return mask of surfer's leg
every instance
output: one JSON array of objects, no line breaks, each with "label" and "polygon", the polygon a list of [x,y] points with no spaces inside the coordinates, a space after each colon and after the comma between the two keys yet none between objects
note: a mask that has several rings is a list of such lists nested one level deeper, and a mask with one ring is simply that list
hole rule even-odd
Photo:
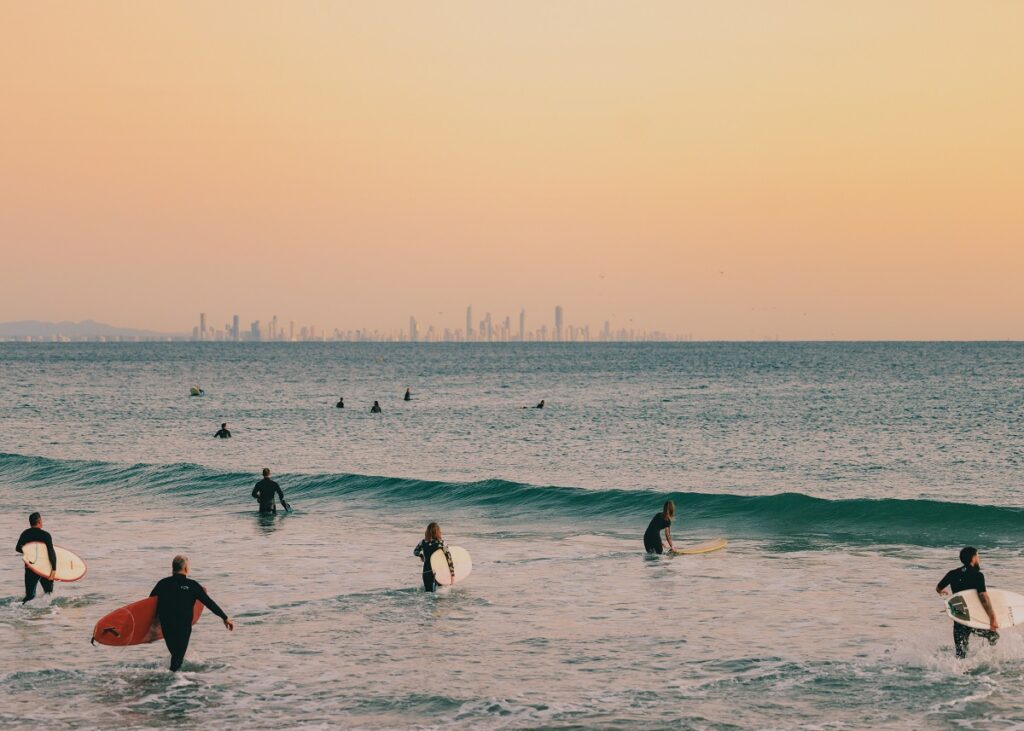
[{"label": "surfer's leg", "polygon": [[34,598],[37,584],[41,578],[33,572],[26,569],[25,572],[25,596],[22,603],[26,603]]},{"label": "surfer's leg", "polygon": [[44,593],[48,594],[53,592],[54,582],[48,579],[39,576],[39,580],[43,588]]},{"label": "surfer's leg", "polygon": [[965,626],[958,623],[953,623],[953,637],[956,656],[959,660],[966,658],[969,643],[969,639],[972,631],[971,628]]},{"label": "surfer's leg", "polygon": [[434,592],[436,585],[435,577],[433,571],[424,571],[422,575],[425,592]]},{"label": "surfer's leg", "polygon": [[191,631],[191,624],[186,628],[170,628],[169,632],[167,627],[163,627],[165,643],[171,655],[170,669],[172,672],[177,671],[181,668],[189,643]]}]

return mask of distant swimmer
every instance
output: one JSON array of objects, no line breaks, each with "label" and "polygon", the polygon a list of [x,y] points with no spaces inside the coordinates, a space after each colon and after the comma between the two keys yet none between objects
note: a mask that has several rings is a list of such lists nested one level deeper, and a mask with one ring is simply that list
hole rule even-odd
[{"label": "distant swimmer", "polygon": [[[42,528],[43,524],[42,515],[38,512],[33,512],[29,517],[30,528],[21,533],[16,546],[16,551],[22,554],[24,545],[31,542],[41,542],[46,545],[50,566],[57,567],[56,553],[53,544],[51,534]],[[42,577],[30,570],[26,563],[24,570],[25,596],[22,603],[26,603],[34,598],[37,584],[42,583],[44,593],[48,594],[52,593],[56,571],[54,567],[47,578]]]},{"label": "distant swimmer", "polygon": [[382,413],[382,411],[378,401],[375,400],[372,407],[370,411],[372,413]]},{"label": "distant swimmer", "polygon": [[276,498],[279,497],[282,505],[286,510],[291,510],[290,506],[285,500],[281,489],[278,483],[270,478],[271,472],[267,467],[262,470],[263,479],[257,482],[252,492],[252,497],[259,501],[259,512],[262,514],[276,514]]},{"label": "distant swimmer", "polygon": [[404,401],[410,401],[412,400],[410,388],[407,388],[404,395]]},{"label": "distant swimmer", "polygon": [[953,627],[953,637],[956,657],[960,659],[966,658],[970,637],[973,633],[987,640],[990,645],[995,645],[1000,635],[995,631],[999,627],[995,613],[987,592],[984,575],[980,569],[980,557],[977,549],[973,547],[964,547],[960,552],[959,557],[962,565],[956,569],[949,571],[937,585],[936,590],[940,596],[972,589],[976,590],[983,607],[988,616],[990,625],[990,630],[976,629],[954,622]]},{"label": "distant swimmer", "polygon": [[343,397],[339,397],[339,399],[336,405],[336,408],[343,409],[345,408]]},{"label": "distant swimmer", "polygon": [[181,668],[190,640],[195,601],[199,601],[221,619],[228,630],[233,631],[234,623],[207,593],[199,583],[187,577],[190,568],[187,556],[179,555],[172,560],[172,575],[161,580],[154,587],[150,595],[157,598],[157,613],[166,645],[171,655],[170,669],[173,673]]},{"label": "distant swimmer", "polygon": [[662,554],[664,549],[660,534],[664,530],[669,549],[674,549],[670,529],[675,513],[675,506],[673,501],[669,500],[664,503],[663,510],[653,517],[644,535],[644,546],[647,553]]},{"label": "distant swimmer", "polygon": [[231,432],[227,428],[227,423],[222,423],[220,429],[214,434],[215,438],[220,438],[222,439],[231,438],[232,436]]},{"label": "distant swimmer", "polygon": [[435,522],[431,522],[426,528],[425,537],[414,549],[413,554],[423,561],[422,577],[425,591],[434,592],[437,586],[435,575],[431,568],[430,559],[434,552],[446,548],[439,525]]},{"label": "distant swimmer", "polygon": [[526,406],[522,407],[523,409],[532,408],[539,409],[543,409],[545,405],[545,400],[542,399],[536,406],[532,407],[528,407]]}]

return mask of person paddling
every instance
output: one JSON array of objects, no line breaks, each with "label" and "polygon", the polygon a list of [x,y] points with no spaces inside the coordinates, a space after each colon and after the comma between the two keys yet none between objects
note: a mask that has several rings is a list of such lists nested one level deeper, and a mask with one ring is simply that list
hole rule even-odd
[{"label": "person paddling", "polygon": [[176,555],[172,562],[172,575],[159,581],[152,590],[150,596],[157,597],[157,613],[166,645],[171,655],[170,671],[179,671],[190,641],[195,601],[199,601],[222,620],[228,630],[233,631],[234,623],[207,593],[199,583],[188,578],[190,568],[189,559],[183,555]]},{"label": "person paddling", "polygon": [[669,549],[674,550],[670,529],[675,513],[675,506],[673,501],[669,500],[664,503],[663,510],[653,517],[644,535],[644,546],[647,553],[662,554],[665,549],[660,534],[663,529]]}]

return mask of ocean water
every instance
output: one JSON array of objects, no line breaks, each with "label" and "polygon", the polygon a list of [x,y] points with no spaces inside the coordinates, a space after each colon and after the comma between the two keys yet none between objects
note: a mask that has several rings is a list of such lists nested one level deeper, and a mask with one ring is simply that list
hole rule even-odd
[{"label": "ocean water", "polygon": [[[7,729],[517,728],[693,729],[1024,728],[1024,634],[1009,629],[994,649],[975,641],[968,661],[953,660],[950,625],[932,589],[964,544],[979,545],[989,586],[1024,591],[1024,345],[1003,343],[526,345],[276,344],[28,344],[0,343],[0,524],[12,547],[31,510],[41,510],[56,542],[79,552],[90,563],[87,577],[22,607],[22,564],[13,550],[0,568],[0,727]],[[238,622],[232,634],[207,612],[196,627],[183,673],[170,674],[163,643],[124,648],[92,647],[87,640],[98,617],[147,594],[178,552],[190,554],[193,574]],[[463,585],[431,596],[420,591],[419,562],[410,554],[431,519],[474,556],[474,573]],[[646,524],[668,496],[679,506],[673,535],[678,545],[721,535],[731,540],[727,550],[699,557],[645,557],[640,540]],[[271,467],[296,511],[272,518],[257,517],[249,492],[264,466]],[[222,420],[235,433],[231,440],[212,439]],[[202,385],[206,397],[189,398],[191,385]],[[368,413],[375,398],[385,413]]]}]

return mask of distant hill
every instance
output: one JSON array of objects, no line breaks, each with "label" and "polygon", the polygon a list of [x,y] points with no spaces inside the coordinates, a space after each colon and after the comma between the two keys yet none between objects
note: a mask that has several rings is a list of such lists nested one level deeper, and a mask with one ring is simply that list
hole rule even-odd
[{"label": "distant hill", "polygon": [[29,320],[13,322],[0,323],[0,337],[49,337],[60,335],[76,338],[81,337],[119,337],[164,338],[169,336],[165,333],[127,328],[122,328],[89,320],[85,320],[77,323],[68,321],[60,322],[50,322]]}]

